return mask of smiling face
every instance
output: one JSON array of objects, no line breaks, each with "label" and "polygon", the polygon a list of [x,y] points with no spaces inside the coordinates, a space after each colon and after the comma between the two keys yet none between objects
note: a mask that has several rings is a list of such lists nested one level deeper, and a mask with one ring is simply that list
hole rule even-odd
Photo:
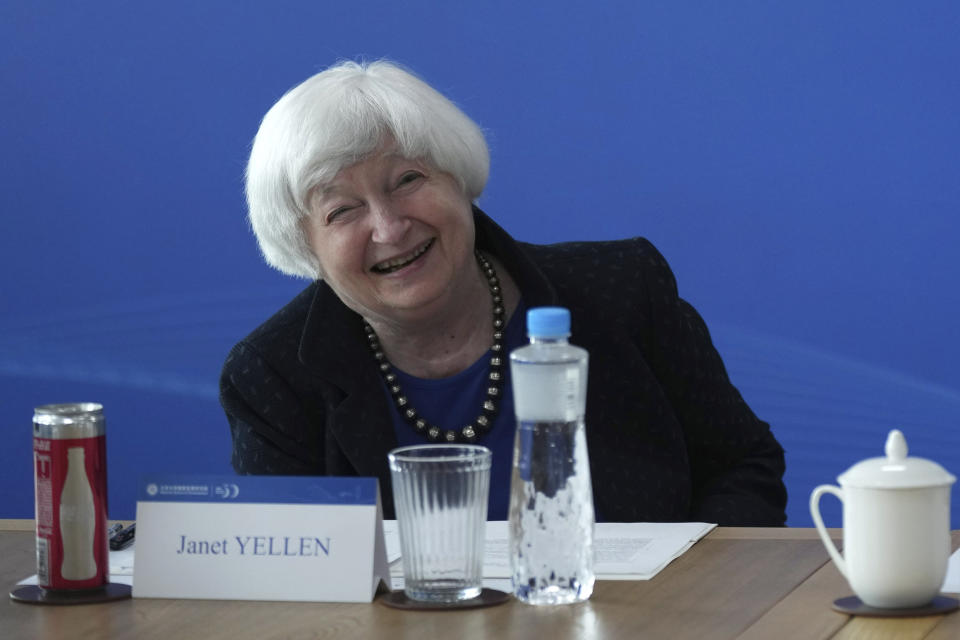
[{"label": "smiling face", "polygon": [[453,177],[422,162],[401,157],[388,149],[341,170],[330,183],[314,190],[309,199],[311,216],[304,221],[304,230],[310,247],[319,260],[322,277],[345,304],[373,324],[416,321],[456,309],[476,272],[474,254],[474,228],[471,204]]}]

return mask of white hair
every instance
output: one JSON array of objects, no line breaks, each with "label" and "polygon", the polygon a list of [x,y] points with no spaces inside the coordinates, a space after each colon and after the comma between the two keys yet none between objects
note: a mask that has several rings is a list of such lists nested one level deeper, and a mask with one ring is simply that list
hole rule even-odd
[{"label": "white hair", "polygon": [[319,278],[319,261],[309,248],[301,222],[308,216],[310,191],[329,182],[340,170],[366,158],[390,137],[403,157],[421,160],[454,176],[471,202],[483,192],[489,172],[489,152],[481,129],[454,104],[419,78],[392,62],[382,60],[370,63],[342,62],[315,75],[287,92],[265,115],[254,140],[246,172],[246,192],[250,223],[266,262],[285,274],[312,279]]}]

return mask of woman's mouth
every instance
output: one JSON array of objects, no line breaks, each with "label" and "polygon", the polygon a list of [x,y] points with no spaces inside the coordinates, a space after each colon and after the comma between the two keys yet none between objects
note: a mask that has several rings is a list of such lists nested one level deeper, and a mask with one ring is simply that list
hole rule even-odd
[{"label": "woman's mouth", "polygon": [[371,269],[374,272],[380,274],[386,274],[394,272],[405,267],[418,259],[427,252],[434,242],[434,238],[431,239],[419,246],[410,253],[375,264]]}]

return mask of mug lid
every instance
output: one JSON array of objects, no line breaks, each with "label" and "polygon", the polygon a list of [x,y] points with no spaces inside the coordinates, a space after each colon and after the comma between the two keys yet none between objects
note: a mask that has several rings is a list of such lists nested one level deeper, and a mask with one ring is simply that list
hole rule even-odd
[{"label": "mug lid", "polygon": [[885,447],[886,457],[872,458],[859,462],[838,477],[839,483],[843,486],[866,488],[895,489],[919,488],[949,485],[955,482],[956,478],[937,463],[923,458],[907,457],[908,448],[905,437],[899,429],[890,430]]}]

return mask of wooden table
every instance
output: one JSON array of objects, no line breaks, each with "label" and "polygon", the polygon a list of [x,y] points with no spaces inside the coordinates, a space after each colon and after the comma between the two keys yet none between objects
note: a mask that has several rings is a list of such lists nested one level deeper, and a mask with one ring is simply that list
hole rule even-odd
[{"label": "wooden table", "polygon": [[[176,640],[182,638],[212,640],[306,638],[475,639],[613,640],[620,638],[736,638],[777,639],[858,638],[935,639],[960,638],[960,613],[922,618],[854,618],[830,610],[832,600],[851,594],[848,585],[833,566],[813,529],[717,528],[650,581],[600,581],[590,601],[571,606],[535,607],[512,601],[494,608],[435,612],[398,611],[379,604],[337,604],[135,599],[96,605],[68,606],[37,606],[8,601],[0,604],[0,637],[9,640],[115,638]],[[0,520],[0,585],[7,591],[18,581],[35,572],[33,521]],[[953,532],[954,549],[960,542],[960,532]]]}]

